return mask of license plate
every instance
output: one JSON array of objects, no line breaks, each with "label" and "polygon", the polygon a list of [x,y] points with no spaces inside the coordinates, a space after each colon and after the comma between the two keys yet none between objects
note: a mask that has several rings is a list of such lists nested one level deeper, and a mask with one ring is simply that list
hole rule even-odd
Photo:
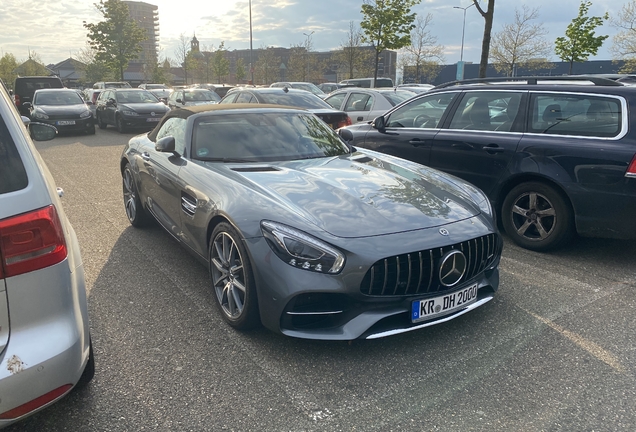
[{"label": "license plate", "polygon": [[58,121],[57,120],[56,125],[64,126],[62,125],[74,125],[77,123],[73,120],[69,120],[67,121]]},{"label": "license plate", "polygon": [[147,118],[147,122],[157,122],[161,120],[161,118]]},{"label": "license plate", "polygon": [[473,303],[477,300],[477,292],[478,294],[477,283],[466,288],[442,296],[421,300],[412,301],[412,312],[411,316],[412,322],[417,322],[431,319],[441,315],[444,315],[463,308]]}]

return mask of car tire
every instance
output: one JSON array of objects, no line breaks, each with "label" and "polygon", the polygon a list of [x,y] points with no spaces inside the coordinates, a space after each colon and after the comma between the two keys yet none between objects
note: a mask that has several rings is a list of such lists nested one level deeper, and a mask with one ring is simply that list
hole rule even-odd
[{"label": "car tire", "polygon": [[209,255],[209,269],[212,287],[217,305],[224,319],[233,327],[240,330],[245,330],[256,327],[260,324],[257,295],[251,265],[248,254],[239,234],[229,223],[223,222],[216,226],[210,238]]},{"label": "car tire", "polygon": [[562,195],[553,188],[544,183],[536,182],[527,182],[514,187],[507,195],[503,203],[501,211],[502,222],[504,229],[508,235],[515,243],[524,248],[536,251],[545,251],[560,247],[571,239],[574,233],[574,222],[570,205]]},{"label": "car tire", "polygon": [[116,123],[116,127],[119,133],[123,133],[122,134],[127,132],[126,128],[122,119],[121,116],[116,116],[115,123]]},{"label": "car tire", "polygon": [[125,209],[127,217],[132,226],[140,228],[146,226],[151,219],[151,217],[143,206],[139,196],[132,171],[129,164],[127,164],[124,169],[122,177],[122,184]]},{"label": "car tire", "polygon": [[80,388],[86,386],[93,378],[95,374],[95,361],[93,348],[92,344],[92,340],[89,335],[89,357],[88,361],[80,378],[77,384],[76,383],[76,388]]},{"label": "car tire", "polygon": [[99,128],[102,129],[106,129],[107,127],[107,123],[102,121],[102,119],[100,115],[97,115],[96,119]]}]

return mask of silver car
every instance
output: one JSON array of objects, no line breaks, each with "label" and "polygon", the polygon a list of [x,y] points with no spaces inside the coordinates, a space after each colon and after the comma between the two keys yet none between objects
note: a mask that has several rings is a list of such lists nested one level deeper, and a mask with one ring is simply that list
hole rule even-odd
[{"label": "silver car", "polygon": [[[78,242],[74,231],[66,217],[60,201],[61,189],[57,189],[52,177],[34,146],[25,127],[29,122],[26,117],[20,118],[5,89],[0,83],[0,429],[49,405],[67,394],[76,386],[89,382],[95,373],[89,329],[84,273]],[[39,123],[31,123],[28,127],[35,140],[52,139],[56,134],[55,127]]]},{"label": "silver car", "polygon": [[383,114],[398,104],[415,96],[417,94],[409,90],[389,89],[381,89],[345,88],[331,93],[324,100],[336,109],[344,111],[348,114],[353,123],[372,121],[374,118]]}]

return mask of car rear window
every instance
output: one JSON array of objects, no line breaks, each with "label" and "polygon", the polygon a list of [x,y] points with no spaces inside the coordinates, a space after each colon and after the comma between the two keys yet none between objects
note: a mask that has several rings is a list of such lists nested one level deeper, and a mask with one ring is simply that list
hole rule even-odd
[{"label": "car rear window", "polygon": [[25,168],[20,157],[14,142],[2,118],[0,118],[0,195],[3,194],[23,189],[28,185],[28,179]]},{"label": "car rear window", "polygon": [[529,132],[560,135],[596,137],[616,137],[622,130],[622,107],[619,99],[583,94],[548,93],[550,94],[532,94],[531,99],[531,122],[529,126]]},{"label": "car rear window", "polygon": [[278,92],[274,93],[261,93],[261,96],[265,102],[265,103],[279,105],[283,105],[308,109],[332,109],[332,107],[321,99],[309,92],[305,93],[300,92],[296,93],[291,93]]}]

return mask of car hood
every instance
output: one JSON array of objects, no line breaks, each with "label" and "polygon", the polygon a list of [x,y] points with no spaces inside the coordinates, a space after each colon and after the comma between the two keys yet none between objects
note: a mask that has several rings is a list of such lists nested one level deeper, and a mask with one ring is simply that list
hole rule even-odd
[{"label": "car hood", "polygon": [[40,110],[50,115],[63,114],[80,114],[89,110],[88,106],[84,104],[75,104],[71,105],[36,105],[35,108]]},{"label": "car hood", "polygon": [[356,153],[350,156],[283,162],[258,166],[231,165],[226,168],[241,176],[251,184],[251,188],[268,197],[281,206],[280,211],[293,211],[323,230],[337,237],[367,237],[434,227],[470,218],[480,213],[478,207],[467,193],[445,175],[435,170],[428,170],[428,176],[418,172],[376,157]]}]

